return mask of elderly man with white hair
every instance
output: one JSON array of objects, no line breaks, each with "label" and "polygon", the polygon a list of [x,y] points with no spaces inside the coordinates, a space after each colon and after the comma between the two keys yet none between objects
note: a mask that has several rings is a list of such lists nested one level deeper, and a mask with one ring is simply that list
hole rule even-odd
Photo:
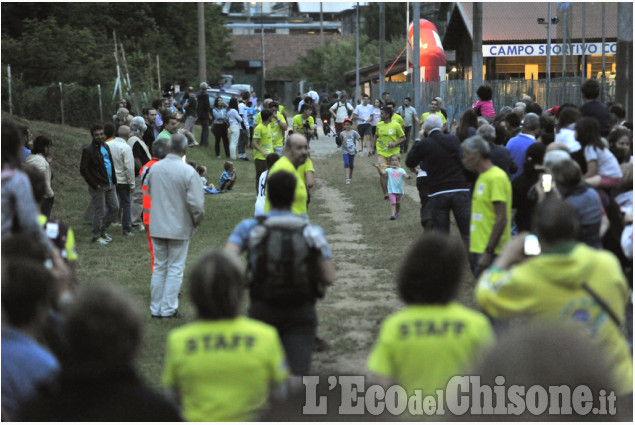
[{"label": "elderly man with white hair", "polygon": [[204,190],[201,180],[195,169],[182,161],[189,145],[186,136],[177,132],[170,137],[170,151],[165,158],[152,166],[147,176],[148,193],[151,197],[152,209],[150,216],[150,234],[153,246],[155,260],[151,282],[151,302],[150,307],[152,318],[180,318],[185,317],[178,310],[178,294],[181,287],[190,238],[205,216]]},{"label": "elderly man with white hair", "polygon": [[132,211],[131,216],[133,230],[143,231],[144,229],[142,218],[142,191],[141,178],[139,173],[144,164],[150,161],[152,157],[150,149],[142,138],[147,128],[144,117],[138,116],[133,118],[130,127],[130,136],[127,141],[132,150],[134,159],[135,181],[135,187],[131,197],[131,207]]},{"label": "elderly man with white hair", "polygon": [[113,123],[115,127],[115,135],[118,135],[118,131],[120,126],[128,125],[129,123],[129,110],[125,108],[122,107],[117,110],[116,116],[114,120],[113,119]]},{"label": "elderly man with white hair", "polygon": [[470,227],[470,263],[475,277],[479,276],[481,272],[490,266],[503,247],[511,237],[511,219],[512,189],[510,181],[505,172],[493,164],[490,157],[491,150],[489,143],[479,136],[475,135],[465,140],[461,145],[463,156],[462,160],[465,168],[479,174],[473,190]]},{"label": "elderly man with white hair", "polygon": [[421,136],[425,136],[422,141],[418,139],[406,158],[406,166],[413,168],[419,164],[421,169],[426,171],[429,190],[428,199],[433,229],[448,234],[450,230],[450,210],[453,214],[467,250],[469,240],[470,200],[469,184],[467,181],[461,161],[460,152],[460,140],[454,135],[444,134],[441,130],[443,123],[440,114],[430,114],[424,121]]},{"label": "elderly man with white hair", "polygon": [[[496,129],[488,123],[484,123],[478,127],[476,134],[480,136],[490,144],[490,154],[492,163],[505,171],[510,176],[517,171],[517,167],[515,163],[512,159],[509,151],[503,146],[495,145],[496,133]],[[479,122],[480,120],[482,117],[479,117]]]}]

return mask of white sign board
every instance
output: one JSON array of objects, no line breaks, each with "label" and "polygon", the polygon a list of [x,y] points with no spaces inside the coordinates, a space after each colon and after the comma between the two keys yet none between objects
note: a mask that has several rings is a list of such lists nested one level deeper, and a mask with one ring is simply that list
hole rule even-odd
[{"label": "white sign board", "polygon": [[[517,44],[483,45],[482,48],[483,57],[506,57],[529,56],[546,56],[548,47],[546,43],[541,44]],[[565,45],[566,54],[575,55],[595,55],[602,54],[602,43],[586,43],[583,50],[583,43],[572,43]],[[617,46],[616,42],[605,42],[605,54],[616,54],[616,50]],[[562,44],[551,44],[551,55],[563,55]]]}]

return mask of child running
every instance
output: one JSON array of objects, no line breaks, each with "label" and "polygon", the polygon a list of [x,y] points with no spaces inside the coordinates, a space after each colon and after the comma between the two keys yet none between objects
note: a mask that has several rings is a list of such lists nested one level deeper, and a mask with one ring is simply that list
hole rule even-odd
[{"label": "child running", "polygon": [[352,121],[350,118],[346,118],[343,123],[343,130],[340,134],[341,144],[343,156],[345,172],[346,184],[350,184],[352,179],[354,166],[354,159],[357,152],[357,141],[362,139],[357,131],[351,130],[352,126]]},{"label": "child running", "polygon": [[234,184],[236,180],[236,173],[235,168],[233,163],[227,160],[224,164],[224,171],[221,175],[219,181],[219,190],[224,193],[229,190],[232,190]]},{"label": "child running", "polygon": [[388,168],[384,169],[377,164],[373,164],[379,171],[383,175],[387,175],[388,190],[388,194],[391,206],[391,213],[390,220],[395,220],[399,218],[400,205],[402,196],[404,192],[403,186],[404,184],[404,178],[408,179],[412,178],[400,165],[400,155],[392,155],[390,158],[390,165]]}]

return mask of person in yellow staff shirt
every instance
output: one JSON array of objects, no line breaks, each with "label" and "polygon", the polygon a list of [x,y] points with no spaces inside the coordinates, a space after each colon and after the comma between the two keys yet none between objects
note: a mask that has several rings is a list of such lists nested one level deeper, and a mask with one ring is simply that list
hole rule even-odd
[{"label": "person in yellow staff shirt", "polygon": [[283,348],[276,329],[265,323],[237,315],[246,283],[239,258],[235,254],[225,251],[214,251],[202,256],[190,274],[190,297],[197,310],[198,320],[170,332],[168,336],[163,382],[172,398],[182,407],[182,415],[188,421],[202,422],[231,421],[256,421],[261,410],[265,408],[272,389],[282,384],[289,374]]},{"label": "person in yellow staff shirt", "polygon": [[254,160],[256,172],[256,190],[258,190],[259,175],[267,169],[266,162],[266,156],[271,153],[273,153],[273,143],[270,124],[272,122],[273,112],[271,109],[265,108],[260,112],[262,120],[262,122],[255,127],[252,143],[252,147],[254,151]]},{"label": "person in yellow staff shirt", "polygon": [[[378,161],[377,165],[381,168],[386,169],[389,165],[391,155],[399,155],[400,145],[405,139],[405,134],[402,127],[397,122],[392,121],[393,109],[387,105],[381,108],[380,122],[377,124],[375,136],[375,149],[378,154]],[[380,179],[380,184],[384,195],[384,199],[388,201],[387,180],[387,176],[378,171]]]},{"label": "person in yellow staff shirt", "polygon": [[482,275],[476,286],[475,297],[479,308],[497,323],[505,324],[518,318],[534,323],[565,325],[570,332],[577,333],[592,345],[600,349],[611,372],[614,388],[605,388],[607,395],[613,392],[620,398],[632,405],[633,377],[632,355],[622,331],[625,320],[625,308],[629,302],[630,291],[618,259],[608,251],[594,249],[576,240],[580,224],[572,207],[558,198],[550,198],[538,205],[533,217],[533,230],[538,239],[539,249],[528,255],[525,241],[528,233],[522,233],[508,243],[494,262]]},{"label": "person in yellow staff shirt", "polygon": [[277,102],[273,101],[269,103],[269,107],[273,112],[272,121],[270,125],[273,144],[273,151],[279,155],[282,155],[284,146],[284,138],[288,125],[283,114],[279,110],[279,105]]},{"label": "person in yellow staff shirt", "polygon": [[[284,149],[283,154],[273,165],[269,170],[269,177],[281,170],[288,171],[296,177],[296,187],[294,200],[291,210],[294,214],[307,217],[307,204],[308,194],[306,178],[307,172],[313,170],[312,166],[309,168],[304,167],[302,173],[299,169],[307,160],[309,156],[308,142],[306,138],[300,134],[294,133],[288,136]],[[268,213],[270,209],[270,204],[267,196],[265,203],[265,213]]]},{"label": "person in yellow staff shirt", "polygon": [[377,340],[368,360],[367,368],[375,374],[379,384],[386,388],[394,383],[401,385],[410,397],[417,389],[422,392],[416,397],[420,400],[429,395],[435,395],[438,389],[445,390],[447,383],[453,376],[465,373],[494,345],[494,334],[488,318],[483,314],[468,308],[455,301],[467,265],[466,252],[462,242],[457,238],[433,232],[425,234],[416,241],[407,253],[398,273],[397,288],[400,297],[408,306],[386,318],[382,324]]},{"label": "person in yellow staff shirt", "polygon": [[294,133],[299,133],[304,135],[309,140],[313,134],[313,130],[315,123],[313,118],[311,115],[312,109],[311,105],[303,104],[301,108],[301,113],[294,116],[292,123]]}]

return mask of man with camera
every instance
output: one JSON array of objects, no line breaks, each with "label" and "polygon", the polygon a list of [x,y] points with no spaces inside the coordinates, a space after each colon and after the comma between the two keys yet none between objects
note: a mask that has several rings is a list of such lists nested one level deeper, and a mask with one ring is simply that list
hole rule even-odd
[{"label": "man with camera", "polygon": [[301,106],[300,114],[295,115],[292,122],[293,128],[293,132],[303,134],[309,141],[313,134],[313,130],[315,123],[314,119],[311,115],[312,111],[312,106],[306,103]]},{"label": "man with camera", "polygon": [[530,243],[536,238],[523,232],[505,246],[490,268],[483,273],[476,287],[476,300],[483,312],[496,322],[507,322],[518,317],[533,320],[552,321],[569,325],[572,331],[582,330],[581,335],[602,350],[608,367],[612,370],[614,388],[606,388],[606,392],[615,391],[619,402],[620,396],[632,397],[632,362],[630,352],[621,330],[624,319],[624,312],[629,296],[629,289],[617,258],[609,252],[592,248],[576,240],[579,224],[573,208],[565,202],[554,196],[538,205],[532,225],[540,245]]}]

